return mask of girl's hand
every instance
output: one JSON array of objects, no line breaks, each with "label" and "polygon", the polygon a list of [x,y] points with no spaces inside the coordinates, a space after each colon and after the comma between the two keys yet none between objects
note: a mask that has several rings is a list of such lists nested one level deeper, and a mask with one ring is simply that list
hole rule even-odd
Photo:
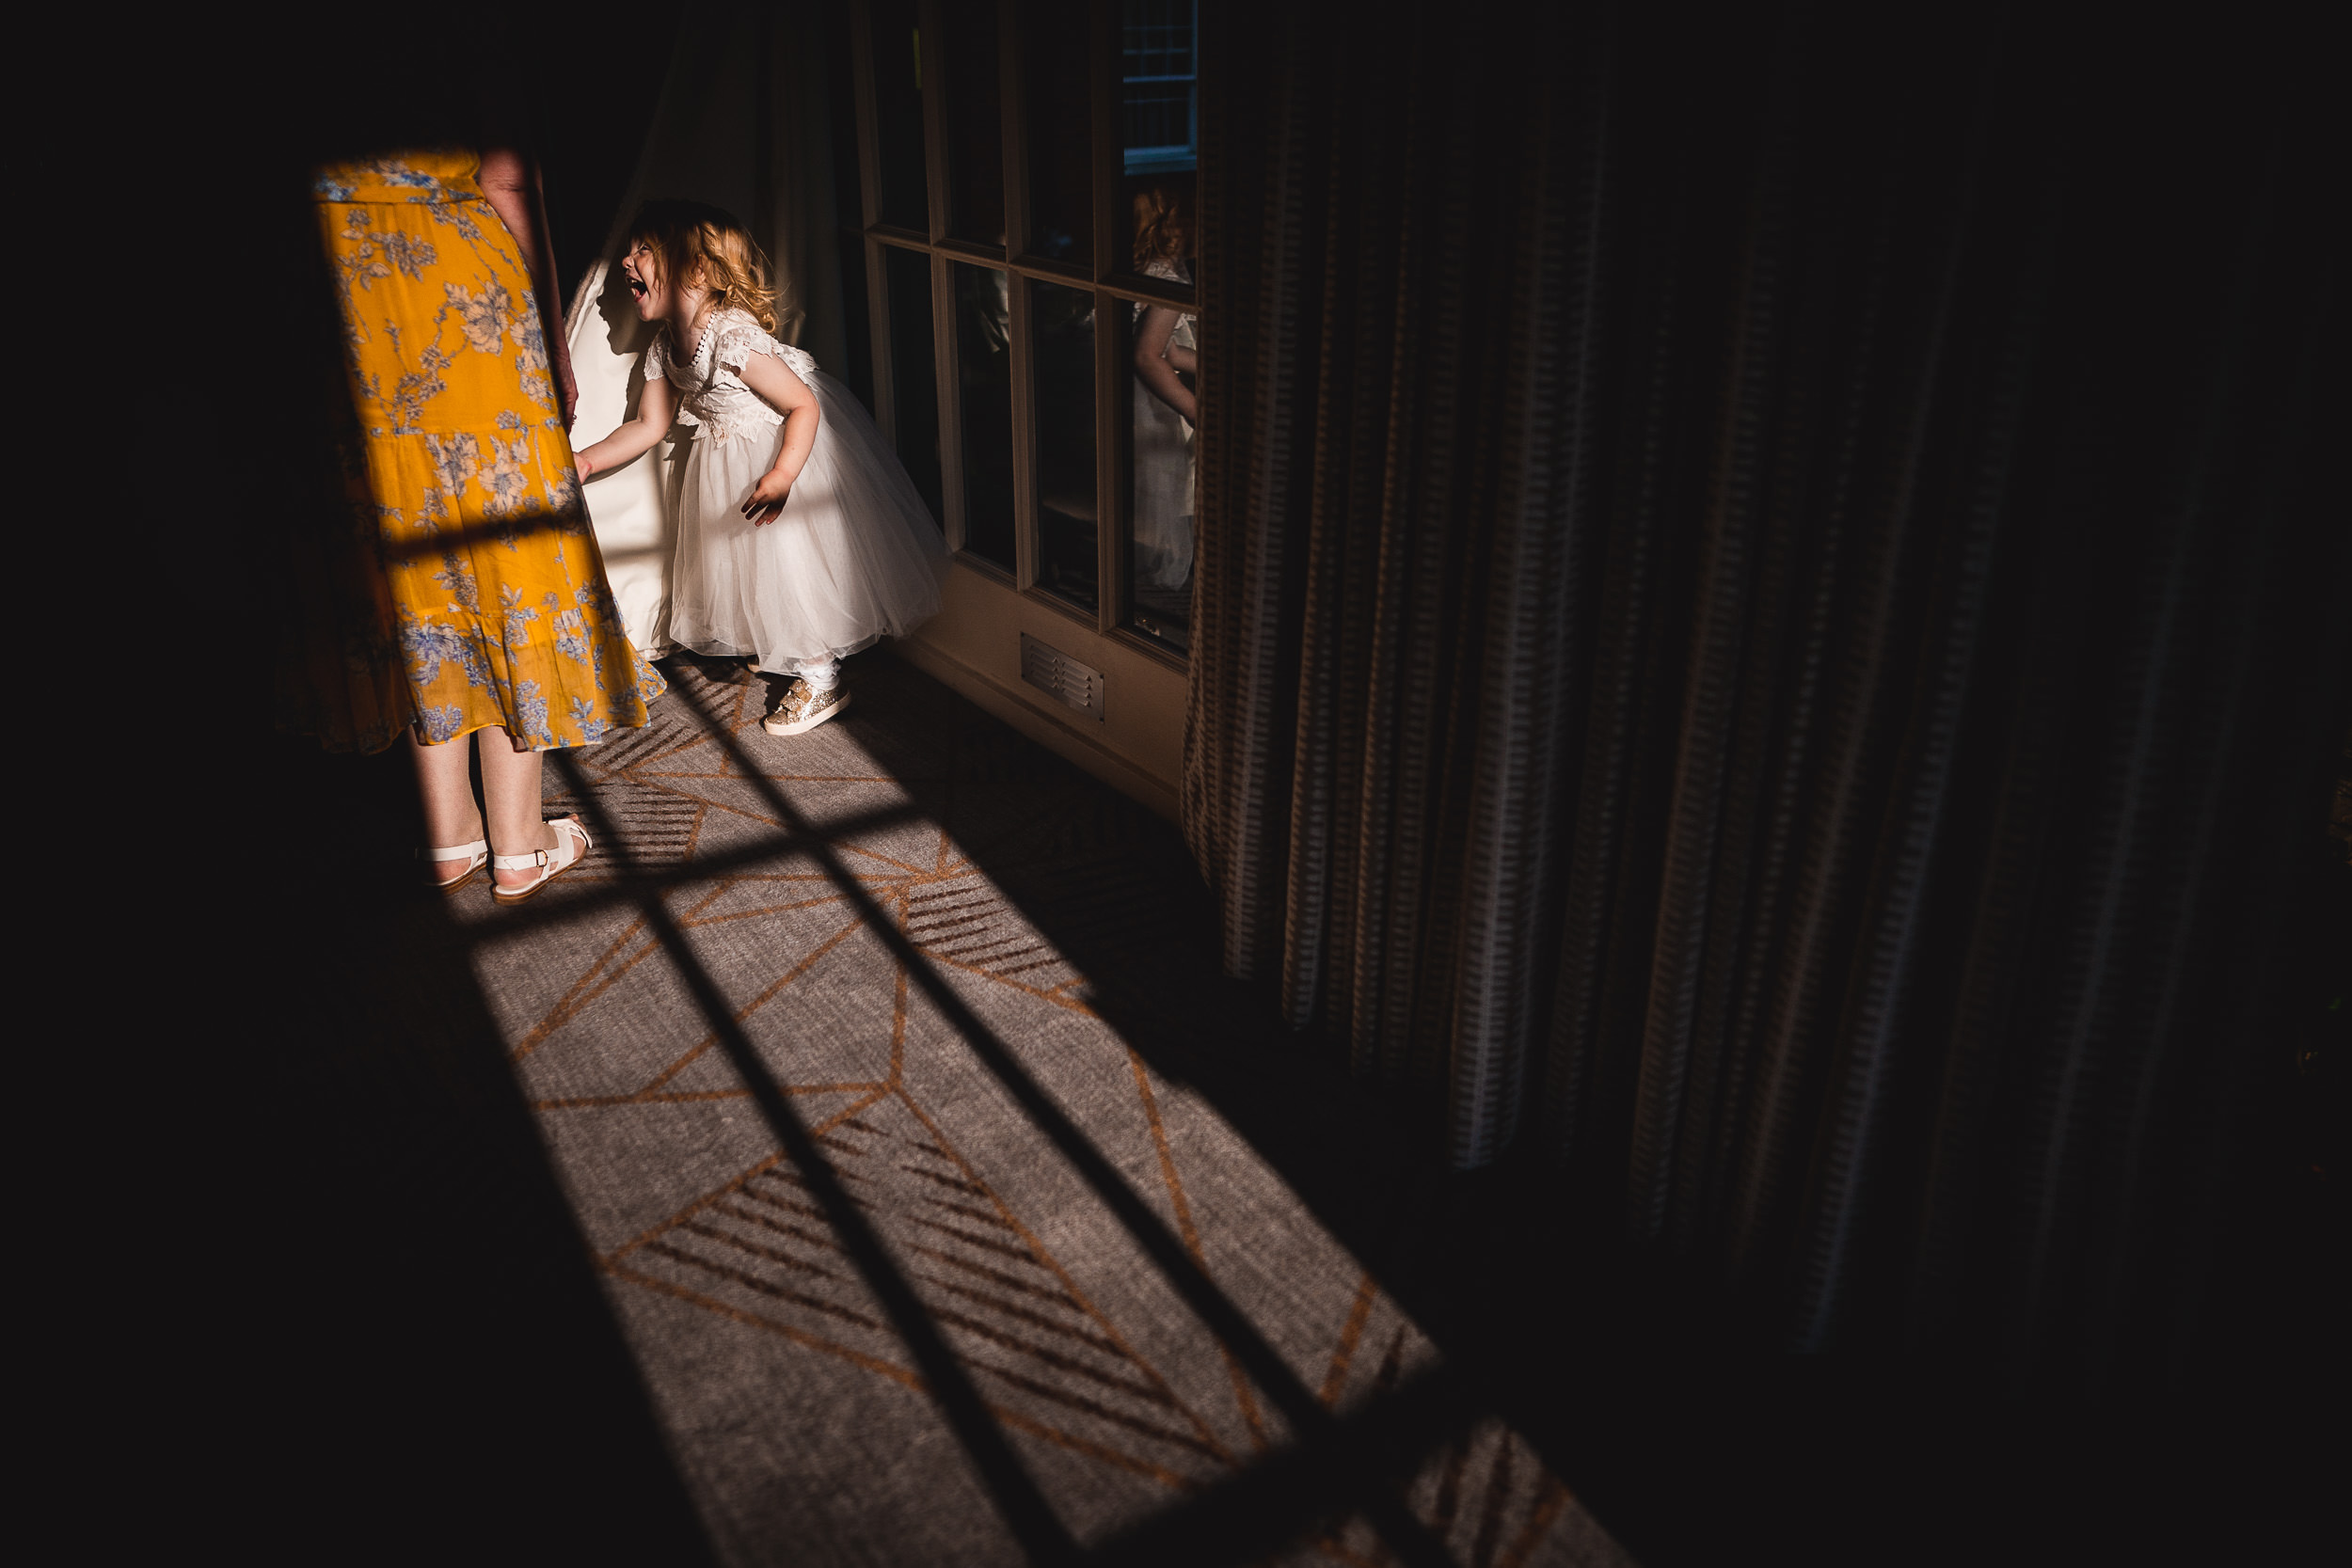
[{"label": "girl's hand", "polygon": [[1135,372],[1139,383],[1153,396],[1187,420],[1197,424],[1197,408],[1193,392],[1184,385],[1171,359],[1174,353],[1184,352],[1169,341],[1180,313],[1168,306],[1147,306],[1137,325],[1134,355]]},{"label": "girl's hand", "polygon": [[793,483],[772,468],[761,478],[741,508],[743,515],[756,527],[771,522],[782,513]]},{"label": "girl's hand", "polygon": [[576,477],[583,483],[596,471],[593,460],[584,454],[575,452]]}]

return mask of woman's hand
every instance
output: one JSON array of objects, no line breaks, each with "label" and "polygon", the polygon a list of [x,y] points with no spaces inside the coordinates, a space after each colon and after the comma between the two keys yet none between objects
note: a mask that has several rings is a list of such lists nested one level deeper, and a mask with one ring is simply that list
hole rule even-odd
[{"label": "woman's hand", "polygon": [[755,526],[762,526],[775,519],[781,513],[789,495],[792,480],[785,476],[779,467],[763,475],[741,508],[743,515]]}]

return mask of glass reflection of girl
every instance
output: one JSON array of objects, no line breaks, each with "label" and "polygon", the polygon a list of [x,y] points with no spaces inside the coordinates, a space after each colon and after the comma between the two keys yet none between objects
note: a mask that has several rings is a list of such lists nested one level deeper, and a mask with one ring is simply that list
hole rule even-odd
[{"label": "glass reflection of girl", "polygon": [[[1194,434],[1198,417],[1195,394],[1183,378],[1198,372],[1196,316],[1168,306],[1136,304],[1134,362],[1140,391],[1133,400],[1135,578],[1139,587],[1176,590],[1186,586],[1193,566],[1195,494]],[[1190,284],[1184,260],[1189,236],[1180,202],[1167,186],[1152,186],[1136,195],[1134,261],[1141,275]]]}]

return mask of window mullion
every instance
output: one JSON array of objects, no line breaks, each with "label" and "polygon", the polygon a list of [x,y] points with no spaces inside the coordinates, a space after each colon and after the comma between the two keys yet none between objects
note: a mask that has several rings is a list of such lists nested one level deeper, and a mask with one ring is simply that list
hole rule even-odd
[{"label": "window mullion", "polygon": [[946,533],[950,550],[963,549],[967,537],[967,509],[961,437],[962,427],[959,354],[951,262],[935,252],[928,257],[935,327],[934,338]]},{"label": "window mullion", "polygon": [[892,339],[890,328],[887,272],[883,247],[870,239],[863,244],[867,284],[869,341],[873,360],[872,372],[875,404],[874,412],[881,434],[895,452],[899,448]]},{"label": "window mullion", "polygon": [[[1124,624],[1129,616],[1130,539],[1125,513],[1128,497],[1127,387],[1125,303],[1098,288],[1094,294],[1097,562],[1097,624],[1105,632]],[[1117,25],[1115,7],[1100,3],[1090,8],[1089,68],[1093,213],[1092,276],[1098,284],[1117,266],[1120,228],[1118,196],[1120,181],[1120,140],[1117,128]]]},{"label": "window mullion", "polygon": [[1021,43],[1017,0],[999,0],[1000,103],[1003,138],[1004,200],[1007,259],[1026,255],[1031,248],[1026,108],[1024,53]]},{"label": "window mullion", "polygon": [[1122,328],[1130,308],[1117,297],[1099,292],[1094,295],[1096,404],[1097,613],[1099,629],[1107,631],[1125,623],[1128,613],[1130,538],[1125,513],[1129,488],[1124,479],[1128,466],[1127,419],[1129,372],[1123,351],[1129,336]]},{"label": "window mullion", "polygon": [[882,221],[882,164],[872,33],[872,10],[869,0],[856,0],[851,16],[851,48],[862,222],[869,230]]},{"label": "window mullion", "polygon": [[926,151],[929,241],[935,245],[946,236],[950,185],[949,150],[946,124],[944,0],[920,0],[918,7],[921,85]]},{"label": "window mullion", "polygon": [[[1008,271],[1015,566],[1016,586],[1025,592],[1038,581],[1041,556],[1035,361],[1028,281]],[[1027,252],[1029,233],[1025,96],[1016,0],[999,0],[1000,127],[1003,139],[1003,198],[1006,226],[1006,261]]]},{"label": "window mullion", "polygon": [[[967,509],[962,449],[960,367],[950,264],[934,250],[926,257],[930,281],[945,534],[950,550],[961,550],[967,538]],[[946,235],[950,172],[946,128],[944,0],[918,0],[920,83],[925,137],[928,243],[934,247]]]},{"label": "window mullion", "polygon": [[1118,23],[1116,7],[1104,3],[1093,7],[1089,54],[1091,99],[1093,224],[1092,277],[1098,284],[1110,275],[1130,270],[1122,240],[1123,216],[1118,200],[1122,175],[1121,145],[1119,128]]},{"label": "window mullion", "polygon": [[1036,585],[1040,569],[1039,512],[1034,350],[1031,332],[1030,284],[1024,278],[1009,277],[1008,290],[1011,388],[1011,427],[1014,499],[1016,584],[1025,591]]}]

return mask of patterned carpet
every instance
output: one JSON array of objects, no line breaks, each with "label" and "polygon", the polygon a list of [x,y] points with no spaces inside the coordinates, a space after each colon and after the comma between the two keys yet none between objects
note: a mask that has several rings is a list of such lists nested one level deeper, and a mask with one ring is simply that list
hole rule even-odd
[{"label": "patterned carpet", "polygon": [[764,690],[688,666],[646,728],[549,767],[549,808],[580,811],[599,841],[588,863],[529,905],[499,909],[482,884],[417,915],[469,963],[685,1494],[716,1558],[733,1563],[1294,1562],[1517,1565],[1630,1561],[1523,1439],[1490,1415],[1370,1270],[1353,1256],[1186,1072],[1185,1039],[1249,1028],[1200,974],[1203,906],[1172,829],[898,663],[865,657],[844,719],[790,740],[757,728]]}]

